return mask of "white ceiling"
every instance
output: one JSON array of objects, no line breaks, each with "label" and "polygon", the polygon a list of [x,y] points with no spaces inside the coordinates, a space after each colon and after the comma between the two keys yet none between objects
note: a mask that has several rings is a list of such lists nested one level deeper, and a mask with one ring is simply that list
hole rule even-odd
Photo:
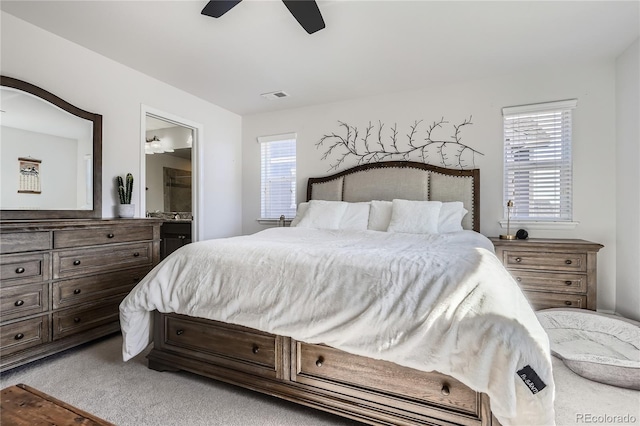
[{"label": "white ceiling", "polygon": [[[306,34],[280,0],[245,0],[218,20],[200,14],[207,1],[1,1],[0,6],[2,10],[142,72],[234,112],[243,115],[420,88],[519,72],[525,69],[614,59],[639,36],[640,12],[638,1],[400,1],[357,1],[319,0],[318,4],[327,28],[311,35]],[[291,97],[277,100],[265,100],[259,94],[280,90],[287,92]]]}]

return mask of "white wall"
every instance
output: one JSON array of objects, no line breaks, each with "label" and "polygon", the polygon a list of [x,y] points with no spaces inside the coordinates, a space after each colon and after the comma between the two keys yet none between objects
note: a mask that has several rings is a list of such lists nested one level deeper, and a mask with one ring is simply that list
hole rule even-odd
[{"label": "white wall", "polygon": [[[205,130],[201,144],[202,177],[200,183],[206,196],[202,199],[204,216],[199,219],[200,239],[237,234],[241,231],[241,117],[192,95],[177,89],[14,17],[2,11],[1,46],[1,74],[29,82],[46,89],[80,108],[103,115],[103,198],[103,217],[114,217],[117,198],[113,183],[115,176],[132,172],[136,178],[140,176],[141,134],[141,104],[202,124]],[[134,188],[132,203],[139,206],[140,197],[145,195],[139,185]],[[137,208],[136,217],[145,215]]]},{"label": "white wall", "polygon": [[616,186],[617,224],[617,258],[616,311],[624,316],[640,321],[640,169],[640,39],[637,39],[616,61],[616,132],[617,182]]},{"label": "white wall", "polygon": [[[541,69],[516,75],[498,76],[494,78],[426,89],[243,117],[243,233],[251,233],[264,228],[256,222],[260,212],[260,152],[256,137],[266,135],[294,132],[298,135],[297,155],[298,201],[304,201],[307,177],[328,175],[329,161],[321,161],[324,150],[315,148],[315,144],[325,133],[339,132],[338,120],[354,125],[362,132],[369,122],[382,121],[387,127],[396,123],[400,134],[405,135],[414,121],[422,119],[429,123],[442,117],[456,125],[471,115],[473,124],[462,129],[462,141],[485,155],[476,157],[476,165],[481,171],[481,231],[486,235],[497,236],[501,231],[498,221],[502,218],[502,107],[532,103],[577,98],[578,106],[574,113],[574,219],[581,223],[576,229],[567,231],[530,231],[530,237],[582,238],[605,245],[598,256],[598,305],[600,309],[613,310],[615,305],[615,190],[616,177],[615,170],[615,68],[613,62],[589,64],[578,64],[574,67]],[[445,138],[453,133],[449,125],[441,134]],[[420,135],[425,136],[423,126]]]}]

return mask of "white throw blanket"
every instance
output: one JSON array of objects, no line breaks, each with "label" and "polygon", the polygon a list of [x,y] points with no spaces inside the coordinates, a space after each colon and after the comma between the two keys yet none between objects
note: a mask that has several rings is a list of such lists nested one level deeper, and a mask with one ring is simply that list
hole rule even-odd
[{"label": "white throw blanket", "polygon": [[405,234],[373,231],[334,231],[303,228],[272,228],[253,235],[205,241],[186,245],[166,259],[145,277],[119,306],[123,338],[123,357],[125,361],[143,351],[151,341],[151,311],[172,312],[236,324],[310,343],[322,343],[351,353],[388,361],[423,371],[437,371],[454,377],[473,389],[490,395],[492,412],[503,425],[554,425],[554,387],[548,338],[519,288],[494,254],[491,242],[480,234],[470,231],[436,235]]}]

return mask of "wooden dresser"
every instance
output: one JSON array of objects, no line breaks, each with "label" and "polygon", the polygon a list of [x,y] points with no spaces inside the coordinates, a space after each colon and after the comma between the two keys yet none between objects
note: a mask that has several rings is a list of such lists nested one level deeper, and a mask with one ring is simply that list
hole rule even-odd
[{"label": "wooden dresser", "polygon": [[119,304],[124,297],[159,261],[160,231],[161,220],[153,219],[84,219],[76,220],[13,221],[0,223],[0,372],[112,333],[119,331]]},{"label": "wooden dresser", "polygon": [[597,253],[604,245],[588,241],[575,239],[548,239],[502,240],[498,238],[491,238],[498,257],[520,285],[535,310],[563,307],[570,307],[596,310],[597,264]]}]

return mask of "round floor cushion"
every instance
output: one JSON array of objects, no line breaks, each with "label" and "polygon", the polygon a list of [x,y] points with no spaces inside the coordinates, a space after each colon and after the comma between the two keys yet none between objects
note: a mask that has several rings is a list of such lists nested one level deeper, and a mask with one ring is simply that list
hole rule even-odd
[{"label": "round floor cushion", "polygon": [[566,366],[577,374],[591,380],[620,387],[640,390],[640,323],[612,315],[603,314],[581,309],[549,309],[536,312],[538,318],[549,337],[552,354],[563,360]]}]

